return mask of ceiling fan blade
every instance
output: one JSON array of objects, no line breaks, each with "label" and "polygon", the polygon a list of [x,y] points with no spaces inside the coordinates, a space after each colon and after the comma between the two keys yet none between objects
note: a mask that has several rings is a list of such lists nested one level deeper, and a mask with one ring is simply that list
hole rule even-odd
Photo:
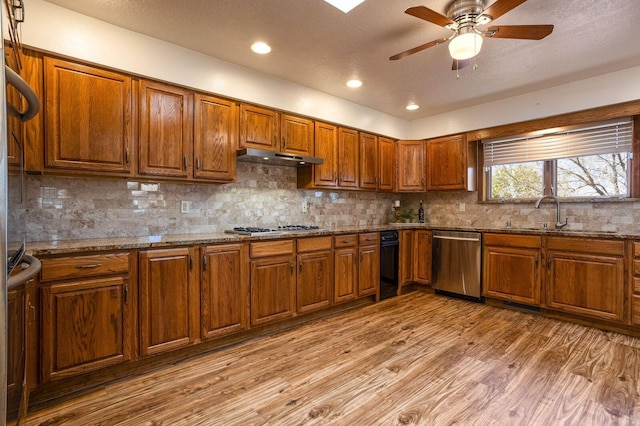
[{"label": "ceiling fan blade", "polygon": [[416,47],[390,57],[389,60],[397,60],[413,54],[434,46],[441,44],[447,41],[450,38],[441,38],[422,45]]},{"label": "ceiling fan blade", "polygon": [[451,70],[454,71],[462,69],[469,65],[470,65],[470,59],[460,60],[458,60],[454,59],[453,61]]},{"label": "ceiling fan blade", "polygon": [[481,15],[490,16],[493,21],[526,1],[527,0],[498,0],[490,6],[481,13]]},{"label": "ceiling fan blade", "polygon": [[454,23],[452,20],[426,7],[422,6],[413,7],[409,8],[404,12],[413,16],[427,21],[443,27]]},{"label": "ceiling fan blade", "polygon": [[[539,40],[547,36],[552,33],[554,26],[552,25],[516,25],[514,26],[494,26],[487,29],[486,37],[497,38],[524,39]],[[495,31],[492,35],[491,33]]]}]

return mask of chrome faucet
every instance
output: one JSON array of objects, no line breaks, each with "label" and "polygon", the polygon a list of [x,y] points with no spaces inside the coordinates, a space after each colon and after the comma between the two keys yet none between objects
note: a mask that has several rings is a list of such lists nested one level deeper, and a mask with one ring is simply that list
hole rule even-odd
[{"label": "chrome faucet", "polygon": [[555,229],[559,230],[566,226],[568,223],[568,218],[565,218],[565,222],[563,224],[560,220],[560,202],[558,198],[556,196],[552,195],[545,195],[537,200],[535,204],[536,209],[540,208],[540,205],[542,201],[546,199],[550,199],[554,201],[556,203],[557,215],[555,227]]}]

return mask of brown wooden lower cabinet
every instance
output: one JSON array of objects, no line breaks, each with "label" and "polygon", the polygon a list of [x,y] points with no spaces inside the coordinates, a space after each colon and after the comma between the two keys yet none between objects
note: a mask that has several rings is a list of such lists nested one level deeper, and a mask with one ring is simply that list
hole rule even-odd
[{"label": "brown wooden lower cabinet", "polygon": [[296,273],[294,240],[270,241],[250,243],[250,254],[252,258],[250,264],[251,326],[261,325],[293,317],[296,313]]},{"label": "brown wooden lower cabinet", "polygon": [[194,265],[195,259],[195,248],[172,248],[165,249],[142,251],[139,256],[140,294],[139,316],[140,320],[140,350],[141,356],[151,355],[172,350],[193,344],[198,338],[198,305],[197,272]]},{"label": "brown wooden lower cabinet", "polygon": [[640,242],[636,241],[630,244],[630,260],[631,264],[629,268],[630,272],[629,276],[631,281],[630,285],[631,313],[630,319],[632,325],[640,325]]},{"label": "brown wooden lower cabinet", "polygon": [[413,261],[412,265],[413,275],[413,280],[418,283],[423,284],[431,284],[432,256],[432,231],[428,230],[416,230],[413,239]]},{"label": "brown wooden lower cabinet", "polygon": [[357,296],[358,268],[358,238],[356,234],[334,236],[334,296],[333,300],[335,304],[354,300]]},{"label": "brown wooden lower cabinet", "polygon": [[249,273],[248,248],[246,244],[229,244],[225,245],[208,246],[201,249],[202,256],[201,302],[201,334],[203,339],[210,339],[220,337],[247,329],[249,325]]},{"label": "brown wooden lower cabinet", "polygon": [[414,282],[414,242],[415,230],[399,230],[398,276],[399,286],[407,285]]},{"label": "brown wooden lower cabinet", "polygon": [[484,234],[483,263],[483,296],[536,306],[541,304],[541,284],[542,238],[538,236],[533,236],[502,234]]},{"label": "brown wooden lower cabinet", "polygon": [[41,310],[40,319],[40,380],[44,382],[78,375],[129,361],[134,357],[133,331],[135,327],[134,315],[135,311],[131,290],[129,275],[129,253],[93,254],[42,259],[42,267],[38,284]]},{"label": "brown wooden lower cabinet", "polygon": [[380,285],[380,258],[379,233],[365,233],[359,235],[359,244],[358,253],[359,257],[358,278],[358,297],[374,295],[379,299]]},{"label": "brown wooden lower cabinet", "polygon": [[325,237],[320,237],[297,239],[298,249],[297,262],[298,266],[297,277],[297,313],[304,313],[328,307],[332,305],[333,278],[334,280],[333,267],[332,238],[329,235]]},{"label": "brown wooden lower cabinet", "polygon": [[624,241],[570,238],[547,237],[547,265],[548,271],[547,294],[547,303],[550,308],[570,313],[611,321],[623,322],[624,292]]}]

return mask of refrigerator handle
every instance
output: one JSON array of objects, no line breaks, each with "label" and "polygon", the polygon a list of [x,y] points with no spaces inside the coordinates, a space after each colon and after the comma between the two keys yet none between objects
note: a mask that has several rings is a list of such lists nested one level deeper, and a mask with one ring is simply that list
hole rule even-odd
[{"label": "refrigerator handle", "polygon": [[7,66],[5,64],[5,76],[7,84],[10,84],[17,89],[20,93],[27,101],[27,107],[24,111],[20,111],[17,107],[7,102],[7,111],[21,119],[21,121],[26,122],[35,116],[38,112],[40,108],[40,103],[36,94],[33,90],[17,73]]}]

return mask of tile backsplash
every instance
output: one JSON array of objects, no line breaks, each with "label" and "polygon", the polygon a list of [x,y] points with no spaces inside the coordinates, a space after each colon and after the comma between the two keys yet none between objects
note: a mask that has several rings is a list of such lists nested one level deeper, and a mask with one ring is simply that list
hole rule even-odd
[{"label": "tile backsplash", "polygon": [[[508,220],[514,228],[541,227],[543,222],[555,223],[555,204],[545,204],[539,209],[534,209],[533,203],[495,204],[477,203],[477,193],[455,192],[435,192],[424,194],[395,194],[366,192],[297,190],[295,168],[239,162],[237,172],[237,182],[225,185],[135,181],[48,176],[27,176],[25,209],[18,213],[26,216],[28,241],[38,241],[219,232],[234,226],[276,226],[280,224],[315,224],[323,227],[383,224],[393,220],[392,202],[399,198],[403,205],[417,210],[419,201],[425,200],[425,216],[428,223],[435,226],[504,227]],[[640,202],[562,203],[562,218],[569,217],[568,229],[633,233],[640,230],[634,223],[640,223]],[[181,213],[181,207],[188,207],[189,212]]]}]

